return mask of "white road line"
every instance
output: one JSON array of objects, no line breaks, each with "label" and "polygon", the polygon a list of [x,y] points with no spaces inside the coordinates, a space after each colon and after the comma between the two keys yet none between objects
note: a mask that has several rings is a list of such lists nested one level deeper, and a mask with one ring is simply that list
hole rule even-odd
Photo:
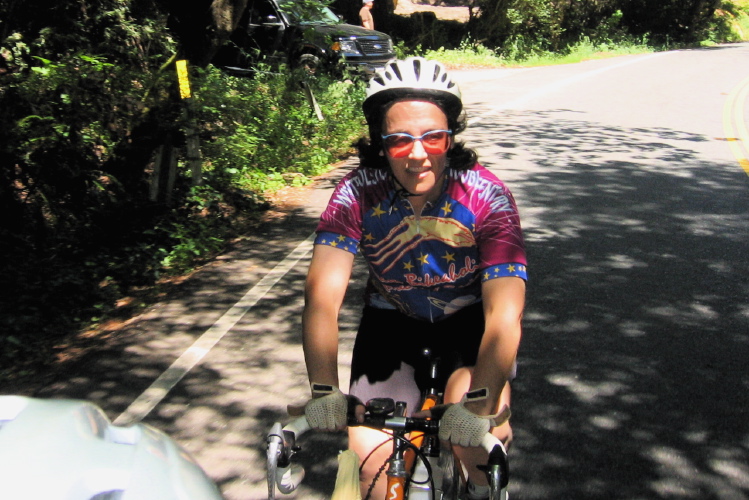
[{"label": "white road line", "polygon": [[540,88],[512,101],[490,108],[481,115],[469,120],[469,125],[473,125],[487,118],[491,115],[499,111],[510,109],[516,109],[528,103],[528,102],[572,84],[608,71],[616,69],[632,64],[638,63],[655,57],[659,57],[670,52],[660,52],[651,54],[622,62],[614,65],[601,68],[584,73],[579,74]]},{"label": "white road line", "polygon": [[314,233],[301,243],[255,285],[234,305],[205,332],[163,373],[120,415],[114,421],[114,425],[128,425],[138,422],[147,416],[166,396],[187,373],[198,364],[226,333],[230,331],[252,307],[256,305],[297,263],[309,253],[312,248],[315,235]]}]

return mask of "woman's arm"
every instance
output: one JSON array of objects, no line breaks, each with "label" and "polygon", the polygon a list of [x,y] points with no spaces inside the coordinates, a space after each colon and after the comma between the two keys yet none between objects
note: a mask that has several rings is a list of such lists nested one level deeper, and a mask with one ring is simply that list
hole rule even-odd
[{"label": "woman's arm", "polygon": [[471,390],[488,388],[488,398],[479,401],[465,403],[466,408],[478,415],[488,415],[498,411],[495,407],[502,390],[509,378],[516,358],[521,336],[521,322],[525,300],[525,280],[515,277],[503,277],[482,282],[482,298],[484,306],[485,330],[480,346],[477,361],[471,382]]},{"label": "woman's arm", "polygon": [[354,255],[348,251],[325,245],[315,245],[305,287],[305,305],[303,315],[303,345],[307,369],[310,382],[339,386],[337,361],[338,353],[338,317],[353,268]]}]

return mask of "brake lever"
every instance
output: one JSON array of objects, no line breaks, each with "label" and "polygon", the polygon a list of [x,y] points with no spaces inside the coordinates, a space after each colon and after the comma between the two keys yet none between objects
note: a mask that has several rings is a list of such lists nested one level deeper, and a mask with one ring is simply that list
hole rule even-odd
[{"label": "brake lever", "polygon": [[268,500],[275,500],[276,474],[279,456],[282,454],[283,441],[282,432],[282,427],[280,423],[275,423],[269,432],[267,438],[266,461],[266,465],[268,493]]}]

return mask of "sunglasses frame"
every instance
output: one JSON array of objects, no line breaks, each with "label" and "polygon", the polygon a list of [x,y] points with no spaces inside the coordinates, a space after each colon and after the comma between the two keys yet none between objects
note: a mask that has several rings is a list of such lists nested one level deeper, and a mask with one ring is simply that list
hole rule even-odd
[{"label": "sunglasses frame", "polygon": [[[421,142],[424,149],[428,154],[443,154],[448,150],[447,146],[444,151],[436,152],[430,152],[425,145],[423,139],[430,134],[441,132],[442,133],[446,133],[448,138],[452,136],[452,130],[446,129],[434,129],[426,132],[419,136],[414,136],[408,133],[401,132],[385,135],[381,135],[381,139],[383,140],[383,147],[392,158],[400,158],[408,156],[413,149],[414,145],[417,141]],[[411,139],[410,148],[403,154],[395,156],[390,153],[390,148],[387,147],[386,140],[391,137],[407,137]]]}]

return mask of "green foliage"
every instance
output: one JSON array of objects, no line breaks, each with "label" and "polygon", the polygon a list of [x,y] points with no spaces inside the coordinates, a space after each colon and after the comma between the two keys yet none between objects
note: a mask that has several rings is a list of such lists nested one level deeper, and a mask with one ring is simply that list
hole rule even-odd
[{"label": "green foliage", "polygon": [[[328,169],[330,164],[350,151],[351,145],[365,130],[359,110],[364,95],[362,82],[339,81],[323,76],[310,77],[300,73],[284,74],[260,72],[253,78],[234,78],[214,69],[210,69],[201,76],[197,91],[200,121],[205,124],[206,132],[203,150],[210,163],[206,165],[207,173],[211,178],[222,178],[242,188],[261,190],[269,189],[288,173],[301,174],[306,177],[317,175]],[[315,114],[302,85],[305,80],[321,110],[324,120],[320,121]]]},{"label": "green foliage", "polygon": [[726,41],[732,42],[736,42],[749,40],[749,1],[743,0],[739,2],[726,1],[722,2],[721,7],[715,11],[712,21],[706,31],[706,39],[713,43],[718,43]]},{"label": "green foliage", "polygon": [[436,50],[442,47],[448,50],[457,49],[460,41],[466,37],[467,25],[458,21],[444,20],[437,19],[433,12],[417,12],[407,16],[391,16],[388,20],[388,25],[382,28],[394,39],[396,53],[400,58],[407,53],[417,53],[421,50]]},{"label": "green foliage", "polygon": [[631,35],[636,36],[647,35],[657,43],[694,43],[707,38],[714,22],[714,12],[721,5],[721,0],[663,0],[659,1],[649,0],[632,0],[621,4],[620,8],[624,14],[623,22]]},{"label": "green foliage", "polygon": [[450,49],[440,48],[436,50],[430,50],[424,51],[422,55],[427,58],[438,60],[451,67],[460,67],[464,68],[477,67],[500,67],[507,64],[507,60],[501,57],[494,51],[477,42],[473,41],[467,37],[460,45],[458,49]]},{"label": "green foliage", "polygon": [[[178,158],[178,172],[171,204],[153,204],[147,196],[154,148],[170,137],[179,149],[185,124],[181,104],[174,98],[174,75],[161,69],[171,51],[168,38],[151,42],[164,56],[151,55],[142,39],[152,28],[135,33],[132,21],[128,27],[101,31],[100,44],[86,43],[88,51],[68,49],[60,53],[62,35],[51,29],[40,30],[37,40],[17,32],[2,43],[4,73],[0,74],[0,190],[0,205],[7,216],[0,224],[1,272],[15,294],[0,304],[0,320],[4,334],[0,340],[0,357],[34,357],[49,336],[59,335],[116,312],[116,299],[144,286],[149,287],[165,275],[181,273],[218,254],[229,240],[252,221],[252,213],[266,207],[261,193],[284,185],[301,185],[350,151],[351,143],[364,132],[359,110],[363,92],[362,84],[305,76],[326,120],[318,121],[300,83],[303,75],[258,73],[255,78],[234,78],[211,68],[195,75],[193,83],[205,169],[204,184],[193,188],[183,153]],[[116,36],[130,37],[117,46],[131,46],[132,52],[110,53]],[[119,10],[109,17],[123,23]]]},{"label": "green foliage", "polygon": [[549,52],[565,53],[585,39],[597,46],[640,43],[645,39],[660,45],[692,43],[704,40],[712,42],[732,41],[743,37],[738,13],[741,2],[713,0],[614,0],[581,1],[566,0],[477,0],[480,15],[470,23],[468,30],[482,45],[495,49],[507,60],[520,60],[539,56]]},{"label": "green foliage", "polygon": [[192,268],[196,263],[216,254],[223,249],[225,242],[222,236],[226,234],[226,229],[224,221],[225,213],[222,209],[222,205],[225,201],[224,194],[208,186],[197,186],[191,188],[181,207],[173,212],[172,216],[157,226],[156,231],[163,231],[166,241],[171,241],[170,250],[166,252],[159,266],[172,274],[183,272]]},{"label": "green foliage", "polygon": [[420,53],[420,46],[414,47],[409,48],[402,39],[398,41],[394,41],[394,51],[396,55],[396,58],[401,59],[407,58],[409,54]]},{"label": "green foliage", "polygon": [[329,8],[330,1],[326,0],[279,0],[279,8],[297,22],[307,22],[319,20],[326,23],[336,23],[341,21],[336,16]]}]

